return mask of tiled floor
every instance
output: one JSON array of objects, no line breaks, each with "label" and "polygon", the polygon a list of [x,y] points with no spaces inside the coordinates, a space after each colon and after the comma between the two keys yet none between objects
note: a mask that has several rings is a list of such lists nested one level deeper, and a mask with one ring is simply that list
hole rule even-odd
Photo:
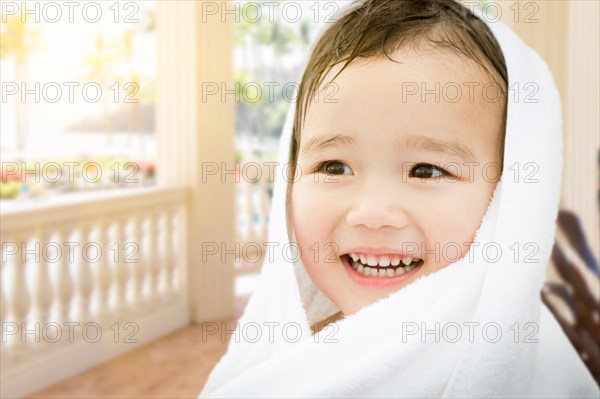
[{"label": "tiled floor", "polygon": [[[211,370],[226,350],[227,343],[221,341],[221,336],[213,335],[202,337],[202,325],[192,325],[145,346],[32,395],[31,398],[190,398],[196,398],[204,385]],[[257,267],[251,268],[238,268],[235,287],[236,295],[236,319],[223,320],[227,329],[232,330],[236,321],[240,316],[258,277],[256,273]]]},{"label": "tiled floor", "polygon": [[[215,335],[202,337],[202,325],[193,325],[176,332],[132,352],[101,365],[35,394],[31,398],[187,398],[196,398],[204,385],[209,373],[226,350],[226,342],[222,342],[220,336]],[[228,330],[234,329],[235,319],[224,320]],[[247,299],[239,297],[237,305],[239,311]]]},{"label": "tiled floor", "polygon": [[225,351],[225,345],[220,342],[201,343],[200,326],[191,326],[142,348],[76,376],[35,394],[32,398],[193,398],[197,396],[214,364]]}]

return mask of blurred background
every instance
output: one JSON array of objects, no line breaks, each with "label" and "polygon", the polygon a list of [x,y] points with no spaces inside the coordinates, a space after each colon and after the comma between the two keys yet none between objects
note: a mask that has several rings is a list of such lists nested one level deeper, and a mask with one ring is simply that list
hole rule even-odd
[{"label": "blurred background", "polygon": [[[268,216],[278,141],[288,107],[294,103],[297,86],[312,41],[319,30],[335,21],[348,1],[121,1],[81,2],[5,1],[1,3],[0,205],[2,254],[0,296],[2,328],[1,367],[2,397],[196,397],[213,366],[223,353],[233,327],[254,287],[266,249]],[[472,7],[484,8],[490,19],[506,22],[548,62],[562,96],[565,133],[563,185],[557,243],[542,296],[594,375],[600,382],[599,259],[600,148],[599,95],[599,6],[597,1],[464,1]]]}]

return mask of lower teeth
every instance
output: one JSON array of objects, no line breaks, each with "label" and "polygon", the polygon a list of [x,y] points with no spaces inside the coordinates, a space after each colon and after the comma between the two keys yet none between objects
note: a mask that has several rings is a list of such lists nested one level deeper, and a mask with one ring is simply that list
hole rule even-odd
[{"label": "lower teeth", "polygon": [[422,264],[422,261],[417,261],[405,266],[379,267],[371,267],[362,265],[360,262],[351,262],[353,269],[366,276],[389,277],[398,276],[411,271]]}]

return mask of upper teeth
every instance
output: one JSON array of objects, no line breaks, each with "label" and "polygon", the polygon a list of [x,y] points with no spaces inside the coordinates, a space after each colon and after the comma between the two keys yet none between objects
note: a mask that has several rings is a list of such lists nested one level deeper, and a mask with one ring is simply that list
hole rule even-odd
[{"label": "upper teeth", "polygon": [[406,266],[411,264],[414,260],[418,261],[420,259],[407,256],[397,256],[383,255],[379,256],[351,253],[350,256],[354,262],[360,261],[363,265],[387,267],[391,265],[392,266],[398,266],[401,262]]}]

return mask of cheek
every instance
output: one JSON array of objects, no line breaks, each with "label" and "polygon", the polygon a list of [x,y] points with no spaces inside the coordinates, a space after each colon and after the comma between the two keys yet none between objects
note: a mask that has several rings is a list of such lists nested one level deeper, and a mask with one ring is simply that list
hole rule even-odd
[{"label": "cheek", "polygon": [[316,220],[321,220],[325,215],[323,203],[315,200],[315,193],[313,193],[309,185],[299,182],[294,184],[291,197],[292,223],[297,242],[299,244],[303,254],[307,252],[312,244],[322,239],[324,234],[324,228],[323,224],[313,222]]},{"label": "cheek", "polygon": [[[444,206],[435,206],[436,212],[422,215],[423,220],[427,220],[428,232],[425,232],[428,242],[427,246],[431,249],[435,249],[439,245],[440,256],[439,263],[445,265],[456,261],[466,254],[486,211],[496,184],[483,181],[471,184],[463,185],[462,189],[447,195]],[[459,247],[463,252],[458,252]]]},{"label": "cheek", "polygon": [[308,274],[319,289],[329,295],[332,281],[340,281],[336,276],[337,271],[324,261],[326,255],[330,254],[325,243],[333,241],[331,233],[335,226],[334,217],[330,209],[310,184],[303,184],[299,182],[292,187],[291,204],[291,219],[297,243],[300,249],[302,262]]},{"label": "cheek", "polygon": [[340,195],[339,190],[327,190],[315,183],[310,181],[310,177],[303,178],[292,187],[291,200],[292,215],[296,236],[308,236],[312,238],[315,234],[321,236],[334,227],[342,213],[342,207],[339,200]]}]

